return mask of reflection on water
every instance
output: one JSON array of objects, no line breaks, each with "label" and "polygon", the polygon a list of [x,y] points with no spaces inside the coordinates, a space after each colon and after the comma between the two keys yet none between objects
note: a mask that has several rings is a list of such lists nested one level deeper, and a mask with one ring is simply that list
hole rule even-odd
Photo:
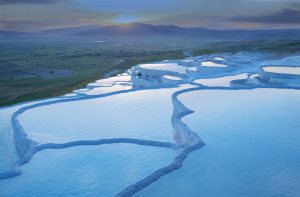
[{"label": "reflection on water", "polygon": [[196,112],[183,118],[183,121],[205,141],[207,145],[203,148],[190,154],[180,170],[174,172],[164,177],[140,192],[135,196],[140,197],[165,196],[187,196],[196,197],[200,196],[211,197],[228,196],[232,197],[253,196],[299,196],[300,192],[300,157],[299,153],[300,149],[300,125],[299,121],[300,111],[300,92],[296,90],[262,89],[254,90],[200,90],[183,94],[178,97],[186,106]]},{"label": "reflection on water", "polygon": [[163,77],[167,79],[174,80],[182,80],[182,78],[180,77],[168,75],[164,75]]},{"label": "reflection on water", "polygon": [[247,73],[242,73],[244,74],[240,74],[232,76],[228,76],[216,78],[206,79],[200,79],[193,81],[196,83],[210,87],[215,86],[222,87],[220,86],[228,87],[230,86],[230,82],[234,80],[241,79],[246,79],[248,75]]},{"label": "reflection on water", "polygon": [[186,69],[186,67],[178,65],[177,63],[158,63],[156,64],[143,64],[139,65],[141,68],[148,69],[156,70],[167,71],[182,73],[185,73]]},{"label": "reflection on water", "polygon": [[267,72],[280,73],[289,74],[293,74],[300,75],[300,67],[283,67],[277,66],[273,66],[271,67],[264,67],[263,70]]},{"label": "reflection on water", "polygon": [[216,57],[213,59],[217,60],[224,61],[225,59],[221,57]]},{"label": "reflection on water", "polygon": [[201,65],[201,66],[214,67],[228,67],[226,65],[213,62],[209,61],[204,61],[206,62],[202,62]]}]

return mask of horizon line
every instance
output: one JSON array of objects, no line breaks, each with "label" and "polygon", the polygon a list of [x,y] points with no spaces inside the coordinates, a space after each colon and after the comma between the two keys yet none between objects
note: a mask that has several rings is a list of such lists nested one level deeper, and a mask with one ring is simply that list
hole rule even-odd
[{"label": "horizon line", "polygon": [[124,23],[108,24],[104,25],[94,24],[90,24],[75,26],[64,26],[49,28],[43,28],[38,30],[26,31],[19,30],[5,29],[0,28],[1,31],[6,31],[24,33],[39,33],[45,31],[56,30],[65,29],[78,28],[82,27],[95,26],[95,28],[101,28],[119,26],[127,26],[139,24],[140,25],[159,26],[171,26],[180,28],[185,29],[200,29],[216,31],[257,31],[262,30],[260,31],[277,30],[300,30],[300,26],[298,29],[297,27],[293,28],[284,28],[280,27],[276,28],[277,27],[271,28],[207,28],[199,26],[191,26],[187,27],[178,25],[170,24],[156,24],[137,22],[132,22],[130,23]]}]

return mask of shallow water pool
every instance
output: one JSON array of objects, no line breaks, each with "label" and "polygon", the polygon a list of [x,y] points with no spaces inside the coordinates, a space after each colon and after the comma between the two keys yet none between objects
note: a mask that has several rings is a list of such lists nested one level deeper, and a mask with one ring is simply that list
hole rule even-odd
[{"label": "shallow water pool", "polygon": [[300,119],[300,91],[295,90],[271,89],[257,89],[253,90],[200,90],[183,94],[179,97],[186,106],[196,112],[182,119],[208,144],[203,148],[192,153],[184,163],[182,168],[164,177],[136,195],[139,196],[192,196],[217,197],[222,196],[231,197],[254,196],[291,196],[295,197],[300,195]]}]

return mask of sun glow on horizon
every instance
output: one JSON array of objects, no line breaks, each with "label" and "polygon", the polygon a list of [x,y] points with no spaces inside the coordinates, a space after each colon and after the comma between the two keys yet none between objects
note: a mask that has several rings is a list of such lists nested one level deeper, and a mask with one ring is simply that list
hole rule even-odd
[{"label": "sun glow on horizon", "polygon": [[114,20],[114,22],[118,23],[119,24],[123,24],[134,23],[138,21],[138,20],[135,16],[129,15],[120,15],[119,17]]}]

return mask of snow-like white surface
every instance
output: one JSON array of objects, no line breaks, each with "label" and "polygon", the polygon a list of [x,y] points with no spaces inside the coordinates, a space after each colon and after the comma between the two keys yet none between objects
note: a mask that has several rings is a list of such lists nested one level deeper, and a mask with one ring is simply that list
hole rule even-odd
[{"label": "snow-like white surface", "polygon": [[[207,55],[176,61],[167,60],[162,63],[144,64],[138,65],[120,75],[96,81],[79,90],[62,97],[28,103],[0,109],[0,178],[20,175],[15,178],[0,181],[0,196],[20,197],[25,196],[55,196],[63,194],[67,197],[72,196],[113,196],[132,184],[138,184],[128,188],[138,188],[142,185],[144,189],[137,196],[221,196],[225,194],[229,196],[296,196],[300,193],[299,144],[299,105],[299,80],[282,77],[279,81],[273,74],[263,79],[262,66],[278,65],[283,66],[299,66],[299,56],[292,54],[282,55],[254,52],[238,52]],[[100,139],[124,139],[138,141],[140,145],[121,144],[97,145],[90,142]],[[32,140],[37,142],[24,147],[25,157],[19,153],[19,158],[14,148],[15,139],[21,139],[26,142]],[[13,164],[18,158],[28,159],[26,164],[21,163]],[[143,183],[159,180],[145,189]],[[167,148],[158,147],[156,143],[168,144]],[[250,88],[268,87],[268,89],[241,90]],[[204,141],[206,146],[198,150],[199,146]],[[48,150],[44,147],[53,147],[61,149]],[[38,151],[31,160],[29,154]],[[278,85],[281,89],[269,89]],[[67,143],[56,145],[43,143]],[[285,90],[281,88],[293,88],[296,90]],[[23,128],[26,138],[21,136]],[[151,174],[160,168],[159,173]],[[201,62],[207,65],[198,66]],[[185,152],[191,149],[195,152]],[[17,174],[23,170],[23,175]],[[161,167],[168,165],[167,169]]]},{"label": "snow-like white surface", "polygon": [[186,67],[178,65],[177,63],[155,63],[153,64],[140,64],[139,66],[144,69],[154,70],[165,71],[171,72],[175,72],[183,74],[186,72]]},{"label": "snow-like white surface", "polygon": [[127,86],[121,85],[114,85],[110,87],[96,87],[91,90],[89,90],[82,93],[85,93],[85,95],[97,95],[110,93],[123,90],[128,90],[132,88],[130,85],[125,85]]},{"label": "snow-like white surface", "polygon": [[177,80],[182,80],[182,78],[180,77],[168,75],[164,75],[166,76],[162,76],[167,79],[174,80],[179,81]]},{"label": "snow-like white surface", "polygon": [[224,58],[220,57],[216,57],[213,59],[218,60],[222,61],[225,60]]},{"label": "snow-like white surface", "polygon": [[189,67],[188,66],[187,71],[197,72],[198,68],[196,67]]},{"label": "snow-like white surface", "polygon": [[268,67],[263,67],[263,70],[267,72],[278,73],[289,74],[300,75],[300,67],[285,67],[275,66],[272,66]]},{"label": "snow-like white surface", "polygon": [[211,61],[205,61],[201,63],[201,66],[212,67],[227,67],[227,65],[222,64],[213,62]]},{"label": "snow-like white surface", "polygon": [[111,86],[116,82],[130,82],[131,78],[131,76],[127,75],[120,75],[118,76],[112,77],[104,79],[98,80],[94,83],[89,84],[88,87],[92,87],[105,86]]},{"label": "snow-like white surface", "polygon": [[185,60],[181,60],[184,62],[193,62],[195,60],[189,59]]},{"label": "snow-like white surface", "polygon": [[259,77],[259,74],[252,74],[251,76],[250,74],[250,79],[253,79]]},{"label": "snow-like white surface", "polygon": [[17,155],[15,151],[14,140],[12,134],[12,129],[10,121],[11,115],[13,114],[14,110],[15,109],[8,108],[0,110],[0,162],[0,172],[8,170],[11,167],[12,163],[16,161],[17,157]]},{"label": "snow-like white surface", "polygon": [[247,79],[248,74],[244,73],[243,73],[241,74],[240,74],[232,76],[221,77],[217,78],[205,79],[200,79],[193,81],[196,83],[206,86],[211,87],[215,86],[220,87],[229,87],[232,80],[243,79]]}]

